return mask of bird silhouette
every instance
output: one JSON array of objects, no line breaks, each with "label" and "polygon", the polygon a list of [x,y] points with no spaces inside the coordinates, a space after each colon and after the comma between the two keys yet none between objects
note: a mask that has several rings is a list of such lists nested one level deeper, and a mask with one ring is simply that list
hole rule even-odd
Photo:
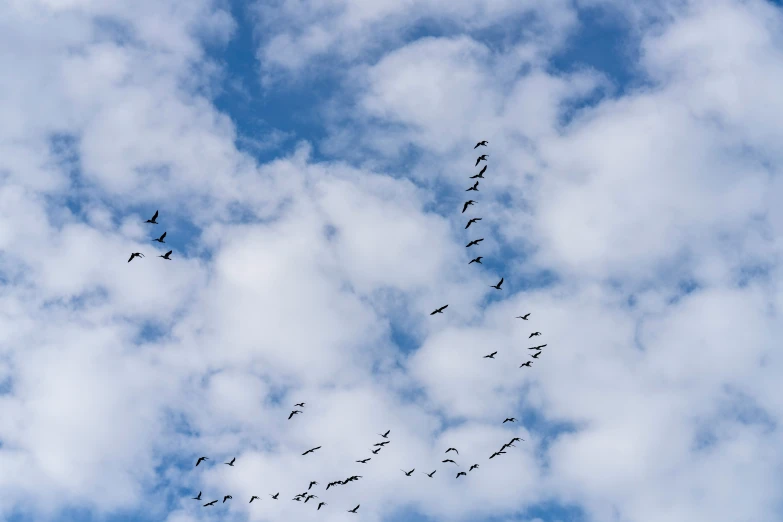
[{"label": "bird silhouette", "polygon": [[478,142],[474,148],[475,149],[479,147],[480,146],[487,146],[488,142],[488,141],[485,140],[483,141]]},{"label": "bird silhouette", "polygon": [[508,447],[517,447],[510,443],[506,443],[501,447],[501,451],[502,451]]},{"label": "bird silhouette", "polygon": [[478,191],[479,181],[476,181],[473,186],[468,189],[465,190],[467,191]]},{"label": "bird silhouette", "polygon": [[166,232],[165,232],[158,238],[152,240],[161,243],[165,243],[164,239],[166,236]]},{"label": "bird silhouette", "polygon": [[495,285],[488,285],[498,290],[501,290],[501,286],[504,280],[504,278],[500,278],[502,279]]},{"label": "bird silhouette", "polygon": [[372,453],[377,455],[380,451],[383,448],[381,447],[376,448],[378,449],[372,450],[371,451]]},{"label": "bird silhouette", "polygon": [[471,470],[479,468],[479,464],[475,464],[470,467],[469,471],[473,471]]},{"label": "bird silhouette", "polygon": [[297,410],[293,410],[290,414],[288,418],[289,421],[293,416],[297,414],[302,413],[301,411]]},{"label": "bird silhouette", "polygon": [[514,422],[517,420],[514,418],[506,418],[503,422],[503,423],[510,422]]},{"label": "bird silhouette", "polygon": [[490,459],[494,458],[496,456],[507,453],[503,451],[499,451],[494,453],[488,458]]},{"label": "bird silhouette", "polygon": [[[448,303],[447,305],[441,307],[430,313],[430,315],[434,315],[438,313],[443,313],[443,309],[444,310],[448,307]],[[388,435],[388,432],[387,433]]]},{"label": "bird silhouette", "polygon": [[459,465],[456,462],[450,459],[445,459],[441,462],[443,463],[447,463],[448,462],[456,464],[454,465]]},{"label": "bird silhouette", "polygon": [[279,495],[279,492],[273,495],[270,494],[271,498],[277,500]]},{"label": "bird silhouette", "polygon": [[405,471],[401,469],[401,470],[405,475],[410,477],[411,475],[415,470],[415,468],[407,472]]},{"label": "bird silhouette", "polygon": [[254,499],[255,500],[260,498],[259,497],[254,495],[255,496],[251,496],[249,503],[252,503]]},{"label": "bird silhouette", "polygon": [[318,482],[316,481],[312,481],[309,483],[308,490],[309,491],[312,487],[314,485],[318,485]]},{"label": "bird silhouette", "polygon": [[212,501],[207,503],[202,506],[204,507],[211,506],[215,504],[218,500],[214,500]]},{"label": "bird silhouette", "polygon": [[494,356],[499,352],[495,351],[490,354],[483,356],[483,358],[487,358],[494,359]]},{"label": "bird silhouette", "polygon": [[223,503],[227,502],[226,501],[226,500],[234,498],[230,495],[225,495],[223,499]]},{"label": "bird silhouette", "polygon": [[547,344],[545,344],[541,345],[527,348],[530,350],[538,350],[542,348],[547,346]]},{"label": "bird silhouette", "polygon": [[318,505],[317,511],[318,510],[320,510],[322,506],[326,505],[326,503],[324,502],[320,502]]},{"label": "bird silhouette", "polygon": [[457,476],[455,477],[458,478],[460,477],[458,476],[465,476],[468,474],[465,472],[458,472]]},{"label": "bird silhouette", "polygon": [[474,200],[470,200],[466,202],[465,201],[462,212],[463,213],[466,211],[467,207],[472,205],[476,203],[475,202]]},{"label": "bird silhouette", "polygon": [[145,256],[141,253],[137,253],[132,253],[128,261],[128,263],[132,261],[135,257],[143,257]]},{"label": "bird silhouette", "polygon": [[520,366],[520,368],[525,367],[531,367],[532,361],[528,361],[524,363]]},{"label": "bird silhouette", "polygon": [[358,460],[355,462],[360,463],[366,463],[372,459],[370,458],[366,458],[362,460]]},{"label": "bird silhouette", "polygon": [[478,157],[474,166],[476,166],[478,165],[480,161],[484,160],[486,161],[488,155],[485,154]]},{"label": "bird silhouette", "polygon": [[480,220],[482,220],[482,218],[473,218],[469,220],[465,228],[465,229],[469,228],[470,225]]},{"label": "bird silhouette", "polygon": [[307,495],[305,498],[304,502],[306,503],[307,502],[311,499],[314,498],[319,498],[315,495]]},{"label": "bird silhouette", "polygon": [[511,439],[511,442],[518,441],[523,441],[525,440],[518,437],[515,437]]},{"label": "bird silhouette", "polygon": [[385,441],[378,443],[374,444],[374,446],[380,446],[382,447],[389,443],[391,441]]},{"label": "bird silhouette", "polygon": [[486,165],[484,165],[482,169],[480,171],[478,175],[476,175],[476,177],[483,178],[483,175],[486,171],[488,166]]},{"label": "bird silhouette", "polygon": [[531,338],[535,336],[539,336],[542,334],[539,332],[535,332],[530,334],[529,338]]},{"label": "bird silhouette", "polygon": [[349,511],[347,512],[356,513],[360,506],[361,505],[357,505],[356,507],[351,510],[347,510]]},{"label": "bird silhouette", "polygon": [[305,405],[305,403],[303,402],[301,403],[295,404],[295,407],[304,407]]},{"label": "bird silhouette", "polygon": [[422,472],[427,475],[431,478],[432,478],[434,474],[435,474],[437,470],[434,470],[434,471],[430,473]]},{"label": "bird silhouette", "polygon": [[147,223],[158,224],[156,220],[158,216],[158,210],[156,210],[156,211],[152,217],[152,218],[144,222]]},{"label": "bird silhouette", "polygon": [[458,449],[451,447],[444,452],[447,453],[451,451],[452,451],[456,452],[459,455]]},{"label": "bird silhouette", "polygon": [[198,497],[196,497],[191,498],[197,500],[201,500],[201,498],[202,492],[200,490],[197,496]]},{"label": "bird silhouette", "polygon": [[516,317],[524,320],[528,320],[529,315],[531,315],[532,314],[528,313],[523,316],[518,316]]},{"label": "bird silhouette", "polygon": [[309,450],[308,450],[302,454],[303,456],[308,454],[309,453],[314,452],[316,450],[321,448],[321,446],[320,446],[313,448]]},{"label": "bird silhouette", "polygon": [[197,467],[201,462],[205,460],[210,460],[206,457],[201,457],[197,460],[196,465]]},{"label": "bird silhouette", "polygon": [[236,458],[231,458],[233,459],[229,462],[223,464],[225,464],[233,467],[234,465],[234,461],[235,463]]},{"label": "bird silhouette", "polygon": [[[390,430],[387,430],[387,432],[383,434],[378,434],[381,436],[387,439],[390,432]],[[441,310],[446,308],[449,305],[445,305]]]},{"label": "bird silhouette", "polygon": [[481,259],[483,259],[483,256],[480,256],[470,261],[468,264],[471,264],[475,262],[475,263],[482,264]]},{"label": "bird silhouette", "polygon": [[167,260],[171,260],[169,256],[170,256],[173,251],[171,250],[164,255],[157,256]]},{"label": "bird silhouette", "polygon": [[543,351],[538,351],[537,353],[532,355],[532,358],[537,359],[542,352]]},{"label": "bird silhouette", "polygon": [[480,238],[480,239],[470,241],[466,246],[466,248],[474,245],[478,245],[480,242],[484,240],[484,238]]}]

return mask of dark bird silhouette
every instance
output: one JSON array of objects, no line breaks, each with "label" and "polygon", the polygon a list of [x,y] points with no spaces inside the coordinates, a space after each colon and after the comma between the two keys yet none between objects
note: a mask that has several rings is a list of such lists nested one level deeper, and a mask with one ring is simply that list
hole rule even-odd
[{"label": "dark bird silhouette", "polygon": [[[443,313],[443,309],[444,310],[448,307],[448,303],[447,305],[441,307],[430,313],[432,314],[429,315],[434,315],[438,313]],[[388,432],[387,433],[388,435]]]},{"label": "dark bird silhouette", "polygon": [[473,186],[468,189],[465,190],[467,191],[478,191],[479,181],[476,181]]},{"label": "dark bird silhouette", "polygon": [[541,345],[527,348],[530,350],[539,350],[542,348],[547,346],[547,344],[545,344]]},{"label": "dark bird silhouette", "polygon": [[484,238],[480,238],[480,239],[470,241],[466,246],[466,248],[474,245],[478,245],[480,242],[484,240]]},{"label": "dark bird silhouette", "polygon": [[401,469],[405,475],[410,477],[411,475],[415,470],[415,468],[407,472]]},{"label": "dark bird silhouette", "polygon": [[196,497],[191,498],[197,500],[201,500],[201,498],[202,492],[200,491],[197,496],[198,497]]},{"label": "dark bird silhouette", "polygon": [[137,253],[132,253],[128,261],[128,263],[132,261],[135,257],[143,257],[145,256],[141,253]]},{"label": "dark bird silhouette", "polygon": [[507,444],[503,444],[502,448],[501,446],[501,451],[509,447],[517,447],[510,443],[505,443]]},{"label": "dark bird silhouette", "polygon": [[501,286],[504,280],[504,278],[500,278],[502,279],[495,285],[489,285],[492,287],[498,290],[501,290]]},{"label": "dark bird silhouette", "polygon": [[465,476],[468,474],[465,472],[458,472],[457,476],[455,477],[458,478],[460,477],[458,476]]},{"label": "dark bird silhouette", "polygon": [[[381,436],[385,438],[388,438],[388,436],[390,432],[390,430],[387,430],[387,432],[383,434],[378,434]],[[448,306],[447,304],[446,306]],[[444,306],[443,308],[445,308]]]},{"label": "dark bird silhouette", "polygon": [[273,495],[270,494],[271,498],[275,499],[276,500],[278,499],[279,493],[279,492]]},{"label": "dark bird silhouette", "polygon": [[529,315],[531,315],[532,314],[528,313],[523,316],[518,316],[516,317],[524,320],[528,320]]},{"label": "dark bird silhouette", "polygon": [[252,503],[254,499],[255,500],[260,498],[259,497],[254,495],[255,496],[251,496],[249,503]]},{"label": "dark bird silhouette", "polygon": [[302,413],[301,411],[297,410],[293,410],[290,414],[288,418],[290,420],[293,416],[297,414]]},{"label": "dark bird silhouette", "polygon": [[169,256],[170,256],[173,251],[171,250],[164,255],[157,256],[167,260],[171,260]]},{"label": "dark bird silhouette", "polygon": [[423,472],[425,474],[431,478],[432,478],[434,474],[435,474],[437,470],[432,471],[434,472],[429,473]]},{"label": "dark bird silhouette", "polygon": [[213,501],[206,503],[203,507],[211,506],[215,504],[218,500],[213,500]]},{"label": "dark bird silhouette", "polygon": [[481,169],[479,173],[476,177],[483,178],[483,174],[485,173],[487,169],[487,165],[484,165],[482,169]]},{"label": "dark bird silhouette", "polygon": [[353,481],[357,480],[362,477],[360,476],[355,476],[355,475],[350,477],[345,481]]},{"label": "dark bird silhouette", "polygon": [[165,243],[164,239],[166,236],[166,232],[164,232],[159,238],[155,239],[152,240],[155,241],[156,241],[160,243]]},{"label": "dark bird silhouette", "polygon": [[479,162],[483,160],[486,161],[488,155],[485,154],[478,157],[474,166],[476,166],[480,163]]},{"label": "dark bird silhouette", "polygon": [[197,460],[196,465],[197,467],[201,462],[205,460],[210,460],[206,457],[201,457]]},{"label": "dark bird silhouette", "polygon": [[234,461],[235,463],[236,458],[231,458],[233,459],[229,462],[223,464],[225,464],[233,467],[234,465]]},{"label": "dark bird silhouette", "polygon": [[374,444],[375,447],[380,446],[382,447],[389,443],[391,441],[386,441],[382,442]]},{"label": "dark bird silhouette", "polygon": [[469,471],[473,471],[471,470],[479,468],[479,464],[475,464],[473,465],[469,468]]},{"label": "dark bird silhouette", "polygon": [[537,359],[542,352],[543,351],[538,351],[537,353],[532,355],[532,358]]},{"label": "dark bird silhouette", "polygon": [[230,499],[234,498],[230,495],[225,495],[223,499],[223,503],[225,503],[227,499]]},{"label": "dark bird silhouette", "polygon": [[532,361],[528,361],[524,363],[520,366],[520,368],[525,367],[531,367]]},{"label": "dark bird silhouette", "polygon": [[518,437],[515,437],[511,439],[511,442],[518,441],[523,441],[525,440]]},{"label": "dark bird silhouette", "polygon": [[539,336],[542,334],[539,332],[535,332],[530,334],[529,338],[531,338],[535,336]]},{"label": "dark bird silhouette", "polygon": [[470,261],[469,264],[475,263],[482,264],[481,259],[483,259],[483,256],[480,256]]},{"label": "dark bird silhouette", "polygon": [[374,454],[378,454],[382,448],[383,447],[378,447],[377,449],[373,450],[370,451]]},{"label": "dark bird silhouette", "polygon": [[309,499],[315,498],[319,498],[315,495],[309,495],[307,496],[306,496],[304,501],[305,503],[309,501]]},{"label": "dark bird silhouette", "polygon": [[318,482],[316,481],[312,481],[309,483],[308,490],[309,491],[312,487],[314,485],[318,485]]},{"label": "dark bird silhouette", "polygon": [[358,460],[355,462],[360,463],[366,463],[372,459],[370,458],[366,458],[362,460]]},{"label": "dark bird silhouette", "polygon": [[459,465],[456,462],[450,459],[445,459],[441,462],[444,463],[450,462],[456,464],[454,465]]},{"label": "dark bird silhouette", "polygon": [[503,423],[510,422],[514,422],[517,420],[514,418],[506,418],[503,422]]},{"label": "dark bird silhouette", "polygon": [[466,211],[467,207],[472,205],[476,203],[474,200],[470,200],[464,203],[462,214],[463,213]]},{"label": "dark bird silhouette", "polygon": [[321,448],[321,446],[320,446],[313,448],[309,450],[308,450],[302,454],[303,456],[308,454],[309,453],[314,452],[316,450]]},{"label": "dark bird silhouette", "polygon": [[478,142],[474,148],[475,149],[479,147],[480,146],[487,146],[488,142],[488,141],[485,140],[483,141]]},{"label": "dark bird silhouette", "polygon": [[487,358],[494,359],[494,357],[497,353],[497,351],[495,351],[488,355],[486,355],[482,358]]},{"label": "dark bird silhouette", "polygon": [[494,458],[496,456],[507,453],[503,451],[499,451],[494,453],[488,458],[490,459]]},{"label": "dark bird silhouette", "polygon": [[156,210],[156,211],[152,217],[152,218],[144,222],[147,223],[158,224],[156,220],[158,216],[158,210]]},{"label": "dark bird silhouette", "polygon": [[480,220],[482,220],[482,218],[473,218],[468,221],[466,226],[465,229],[469,228],[470,225]]},{"label": "dark bird silhouette", "polygon": [[320,502],[318,505],[317,511],[318,510],[320,510],[322,506],[326,505],[326,503],[324,502]]},{"label": "dark bird silhouette", "polygon": [[448,448],[445,453],[449,453],[447,452],[453,451],[457,453],[459,456],[459,453],[457,449],[452,447],[450,448]]},{"label": "dark bird silhouette", "polygon": [[301,503],[301,497],[297,496],[292,499],[294,501],[300,501]]},{"label": "dark bird silhouette", "polygon": [[301,403],[295,404],[295,407],[304,407],[305,405],[305,403],[303,402]]},{"label": "dark bird silhouette", "polygon": [[361,505],[357,505],[356,507],[351,510],[347,510],[349,511],[347,512],[356,513],[360,506]]}]

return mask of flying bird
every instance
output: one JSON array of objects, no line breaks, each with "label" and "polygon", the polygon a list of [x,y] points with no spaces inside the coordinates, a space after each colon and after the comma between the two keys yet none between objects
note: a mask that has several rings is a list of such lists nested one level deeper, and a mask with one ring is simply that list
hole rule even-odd
[{"label": "flying bird", "polygon": [[173,251],[171,250],[164,255],[160,255],[157,257],[162,257],[162,258],[167,260],[171,260],[169,256],[170,256]]},{"label": "flying bird", "polygon": [[470,467],[469,471],[473,471],[471,470],[479,468],[479,464],[475,464]]},{"label": "flying bird", "polygon": [[200,491],[198,495],[196,496],[198,497],[196,497],[191,498],[197,500],[201,500],[201,498],[202,492]]},{"label": "flying bird", "polygon": [[[448,307],[448,303],[447,305],[441,307],[430,313],[432,314],[429,315],[434,315],[438,313],[443,313],[443,310],[447,308]],[[388,430],[387,433],[388,435]]]},{"label": "flying bird", "polygon": [[293,416],[297,414],[302,413],[301,411],[297,410],[293,410],[290,414],[288,418],[290,420]]},{"label": "flying bird", "polygon": [[128,261],[128,263],[132,261],[135,257],[143,257],[145,256],[141,253],[137,253],[132,253]]},{"label": "flying bird", "polygon": [[476,181],[473,186],[468,189],[465,190],[467,191],[478,191],[479,181]]},{"label": "flying bird", "polygon": [[487,358],[494,359],[494,357],[497,353],[497,351],[495,351],[488,355],[486,355],[482,358]]},{"label": "flying bird", "polygon": [[147,223],[158,224],[156,220],[158,216],[158,210],[156,210],[156,211],[152,217],[152,218],[146,221],[145,223]]},{"label": "flying bird", "polygon": [[211,506],[215,504],[218,500],[213,500],[213,501],[206,503],[203,507]]},{"label": "flying bird", "polygon": [[444,463],[450,462],[456,464],[454,465],[459,465],[456,462],[450,459],[446,459],[441,462]]},{"label": "flying bird", "polygon": [[503,422],[503,423],[510,422],[514,422],[517,420],[514,418],[506,418]]},{"label": "flying bird", "polygon": [[542,334],[539,332],[535,332],[530,334],[529,338],[531,338],[535,336],[539,336]]},{"label": "flying bird", "polygon": [[455,477],[458,478],[460,477],[458,476],[465,476],[468,474],[465,472],[458,472],[457,476]]},{"label": "flying bird", "polygon": [[437,470],[434,470],[434,471],[430,473],[422,472],[427,475],[431,478],[432,478],[434,474],[435,474]]},{"label": "flying bird", "polygon": [[482,220],[482,218],[473,218],[469,220],[465,228],[465,229],[469,228],[470,225],[480,220]]},{"label": "flying bird", "polygon": [[227,499],[230,499],[234,498],[230,495],[225,495],[223,499],[223,503],[225,503]]},{"label": "flying bird", "polygon": [[542,353],[542,351],[538,351],[537,353],[532,355],[532,358],[537,359],[540,354]]},{"label": "flying bird", "polygon": [[251,496],[249,503],[252,503],[254,499],[259,499],[259,497],[254,495],[255,496]]},{"label": "flying bird", "polygon": [[371,450],[372,453],[377,455],[382,448],[383,447],[378,447],[377,449],[373,450]]},{"label": "flying bird", "polygon": [[275,499],[276,500],[278,499],[279,493],[279,492],[273,495],[270,494],[271,498]]},{"label": "flying bird", "polygon": [[301,403],[295,404],[295,407],[304,407],[305,405],[305,403],[303,402]]},{"label": "flying bird", "polygon": [[503,451],[499,451],[494,453],[488,458],[490,459],[494,458],[496,456],[507,453]]},{"label": "flying bird", "polygon": [[511,439],[511,442],[518,441],[523,441],[525,440],[518,437],[515,437]]},{"label": "flying bird", "polygon": [[410,477],[411,475],[415,470],[415,468],[407,472],[401,469],[405,475]]},{"label": "flying bird", "polygon": [[309,450],[308,450],[302,454],[303,456],[308,454],[309,453],[314,452],[316,450],[321,448],[321,446],[320,446],[313,448]]},{"label": "flying bird", "polygon": [[231,458],[233,459],[229,462],[223,464],[225,464],[233,467],[234,465],[234,461],[235,463],[236,458]]},{"label": "flying bird", "polygon": [[371,458],[367,458],[362,460],[358,460],[355,462],[359,463],[363,463],[363,464],[368,462],[368,461],[372,459]]},{"label": "flying bird", "polygon": [[159,238],[155,239],[152,240],[155,241],[156,241],[160,243],[165,243],[164,239],[166,236],[166,232],[164,232]]},{"label": "flying bird", "polygon": [[382,447],[389,443],[391,441],[385,441],[378,443],[374,444],[374,446],[380,446]]},{"label": "flying bird", "polygon": [[315,498],[319,498],[315,495],[307,495],[304,501],[306,503],[310,499]]},{"label": "flying bird", "polygon": [[480,242],[484,240],[484,238],[480,238],[480,239],[470,241],[466,246],[466,248],[474,245],[478,245]]},{"label": "flying bird", "polygon": [[466,211],[467,207],[472,205],[476,203],[475,202],[474,200],[470,200],[464,203],[462,214],[463,213]]},{"label": "flying bird", "polygon": [[487,169],[487,165],[484,165],[483,167],[477,176],[483,178],[483,174],[485,173]]},{"label": "flying bird", "polygon": [[502,279],[495,285],[488,285],[498,290],[501,290],[501,286],[504,280],[504,278],[500,278]]},{"label": "flying bird", "polygon": [[326,503],[324,502],[320,502],[318,505],[317,511],[318,510],[320,510],[322,506],[326,505]]},{"label": "flying bird", "polygon": [[478,157],[474,166],[476,166],[478,165],[480,161],[485,160],[486,162],[488,154],[487,156],[486,154]]},{"label": "flying bird", "polygon": [[480,146],[487,146],[488,142],[488,141],[485,140],[483,141],[478,142],[474,148],[475,149],[479,147]]},{"label": "flying bird", "polygon": [[541,345],[527,348],[530,350],[538,350],[542,348],[547,346],[547,344],[543,344],[545,345]]},{"label": "flying bird", "polygon": [[312,481],[309,483],[308,492],[312,487],[314,485],[318,485],[318,482],[316,481]]},{"label": "flying bird", "polygon": [[[381,436],[387,439],[390,432],[390,430],[387,430],[387,432],[383,434],[378,434]],[[445,305],[441,310],[448,306],[449,305]]]},{"label": "flying bird", "polygon": [[356,507],[351,510],[347,510],[349,511],[347,512],[356,513],[360,506],[361,505],[357,505]]},{"label": "flying bird", "polygon": [[447,449],[445,453],[447,453],[451,451],[453,451],[457,453],[458,454],[459,454],[458,450],[456,448],[450,447],[452,448]]},{"label": "flying bird", "polygon": [[201,462],[205,460],[210,460],[206,457],[200,457],[197,461],[196,466],[198,466]]},{"label": "flying bird", "polygon": [[481,259],[483,259],[483,256],[480,256],[470,261],[468,264],[471,264],[475,262],[475,263],[482,264]]},{"label": "flying bird", "polygon": [[529,315],[531,315],[532,314],[528,313],[523,316],[518,316],[516,317],[524,320],[528,320]]},{"label": "flying bird", "polygon": [[521,368],[526,366],[527,367],[531,367],[532,361],[528,361],[524,363],[519,367]]}]

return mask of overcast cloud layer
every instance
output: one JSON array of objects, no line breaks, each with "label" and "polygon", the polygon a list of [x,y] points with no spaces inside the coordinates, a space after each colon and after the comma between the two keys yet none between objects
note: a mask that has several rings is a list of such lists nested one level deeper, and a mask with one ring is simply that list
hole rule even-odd
[{"label": "overcast cloud layer", "polygon": [[[783,395],[781,247],[783,228],[783,10],[764,0],[548,1],[384,0],[281,0],[242,5],[216,0],[13,0],[0,4],[0,319],[0,519],[12,521],[297,521],[778,522],[783,519]],[[272,128],[253,136],[216,100],[235,88],[251,99],[292,90],[305,106],[328,81],[334,88],[307,110],[323,132]],[[583,64],[557,65],[598,22],[625,35],[614,62],[626,77]],[[472,208],[461,214],[480,139],[488,139],[489,166]],[[249,72],[227,65],[225,52],[243,29],[251,34]],[[314,479],[316,500],[291,502]],[[542,356],[526,369],[530,346],[547,343]],[[392,442],[376,456],[369,451],[387,429]],[[448,446],[459,448],[458,465],[440,463]],[[524,438],[499,458],[487,458],[513,437]],[[239,146],[251,140],[266,150],[262,158]],[[362,479],[324,491],[326,484],[353,475]],[[234,499],[205,509],[202,503],[229,495]],[[303,401],[303,413],[287,420],[294,403]],[[467,265],[476,255],[485,256],[485,266]],[[159,208],[158,226],[144,223]],[[501,293],[488,287],[505,277]],[[166,230],[166,245],[151,242]],[[171,248],[172,262],[156,258]],[[481,467],[456,480],[474,462]],[[468,217],[483,218],[465,231]],[[127,263],[131,251],[147,256]],[[448,302],[444,315],[428,314]]]}]

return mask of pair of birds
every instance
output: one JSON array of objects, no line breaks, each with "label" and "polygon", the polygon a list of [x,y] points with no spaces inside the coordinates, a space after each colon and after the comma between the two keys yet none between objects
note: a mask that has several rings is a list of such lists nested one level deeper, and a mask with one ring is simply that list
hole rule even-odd
[{"label": "pair of birds", "polygon": [[[302,411],[300,410],[292,410],[292,411],[289,415],[288,420],[290,420],[294,415],[302,413]],[[298,403],[293,406],[298,407],[302,407],[302,409],[305,405],[305,403],[303,401],[302,403]]]},{"label": "pair of birds", "polygon": [[[145,223],[158,224],[156,220],[159,214],[158,209],[154,214],[151,219],[146,220]],[[137,257],[145,257],[142,253],[136,252],[132,253],[128,261],[129,264],[132,260]],[[174,250],[171,250],[163,255],[156,256],[167,260],[171,260],[170,256]],[[158,238],[152,240],[161,243],[165,243],[166,231]]]},{"label": "pair of birds", "polygon": [[[198,466],[202,461],[209,460],[209,458],[203,456],[198,458],[196,463],[195,466]],[[232,467],[233,467],[236,460],[235,456],[229,462],[225,463],[224,464],[228,465]]]}]

